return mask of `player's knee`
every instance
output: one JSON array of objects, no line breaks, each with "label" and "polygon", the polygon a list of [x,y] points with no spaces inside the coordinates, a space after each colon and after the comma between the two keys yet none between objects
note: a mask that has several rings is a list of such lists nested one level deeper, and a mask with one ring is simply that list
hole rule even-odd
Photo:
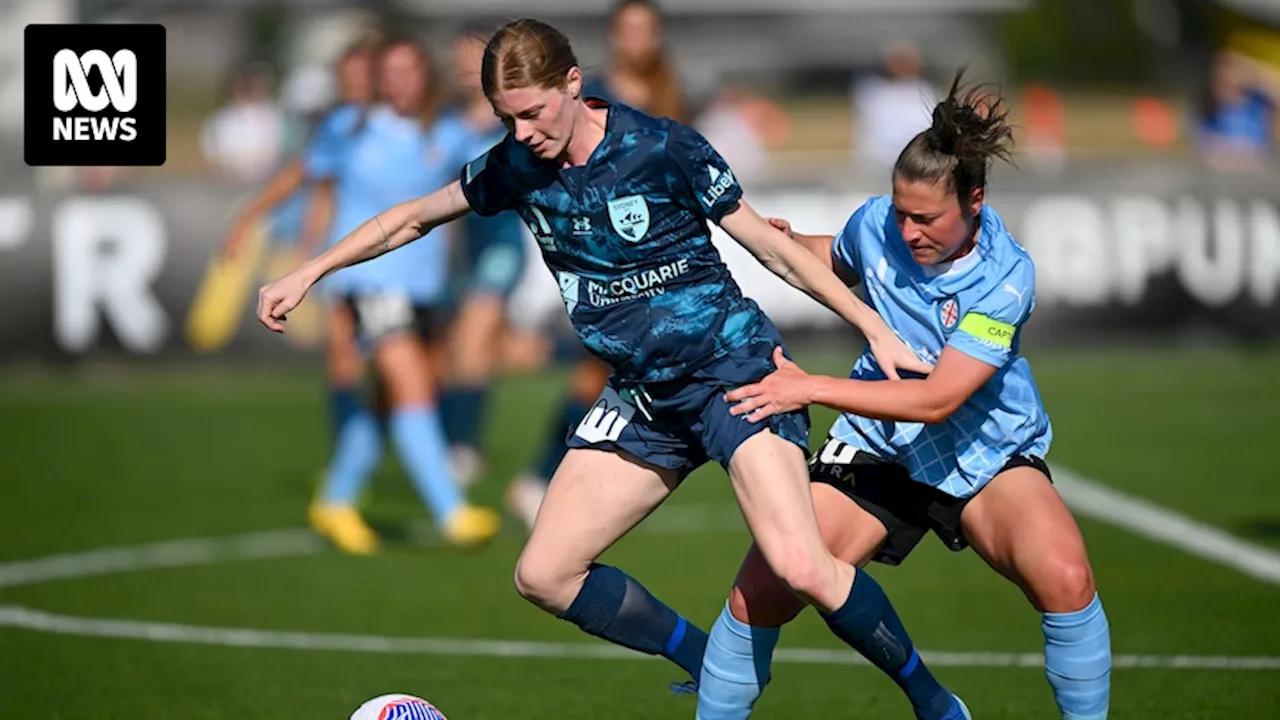
[{"label": "player's knee", "polygon": [[1036,602],[1043,611],[1060,613],[1077,611],[1087,606],[1097,591],[1090,566],[1084,558],[1063,558],[1048,564],[1042,574],[1042,578],[1033,589]]},{"label": "player's knee", "polygon": [[781,553],[772,569],[778,577],[789,590],[808,602],[823,597],[826,593],[829,576],[824,571],[821,557],[815,553],[794,545]]},{"label": "player's knee", "polygon": [[572,600],[571,595],[567,601],[563,598],[568,594],[567,587],[572,584],[564,572],[557,568],[553,564],[522,556],[517,563],[514,575],[514,582],[517,592],[528,601],[549,612],[558,613],[566,609]]}]

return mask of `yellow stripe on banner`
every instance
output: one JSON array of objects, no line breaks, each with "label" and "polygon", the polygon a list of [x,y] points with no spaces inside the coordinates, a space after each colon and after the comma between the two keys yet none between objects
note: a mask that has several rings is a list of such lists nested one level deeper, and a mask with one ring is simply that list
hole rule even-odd
[{"label": "yellow stripe on banner", "polygon": [[1014,326],[999,321],[984,315],[973,313],[967,313],[959,324],[959,329],[975,337],[1001,346],[1005,348],[1011,348],[1015,330]]}]

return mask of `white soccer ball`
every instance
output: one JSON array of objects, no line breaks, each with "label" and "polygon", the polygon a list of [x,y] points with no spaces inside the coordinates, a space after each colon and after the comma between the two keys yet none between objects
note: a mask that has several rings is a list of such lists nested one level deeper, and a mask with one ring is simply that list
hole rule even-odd
[{"label": "white soccer ball", "polygon": [[444,714],[427,700],[411,695],[395,693],[378,696],[366,702],[350,716],[350,720],[447,720]]}]

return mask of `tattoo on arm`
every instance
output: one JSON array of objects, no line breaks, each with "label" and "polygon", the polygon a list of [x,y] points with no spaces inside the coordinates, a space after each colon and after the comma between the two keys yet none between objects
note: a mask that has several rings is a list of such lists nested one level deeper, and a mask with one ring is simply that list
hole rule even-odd
[{"label": "tattoo on arm", "polygon": [[375,214],[374,219],[378,225],[382,233],[382,240],[380,246],[380,252],[384,254],[389,251],[389,243],[390,239],[382,225],[378,216]]}]

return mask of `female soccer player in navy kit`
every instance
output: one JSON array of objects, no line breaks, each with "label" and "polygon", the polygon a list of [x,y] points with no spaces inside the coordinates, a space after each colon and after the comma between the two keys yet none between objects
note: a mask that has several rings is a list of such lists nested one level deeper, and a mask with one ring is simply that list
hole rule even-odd
[{"label": "female soccer player in navy kit", "polygon": [[773,369],[771,354],[780,341],[774,326],[733,281],[710,240],[706,222],[716,222],[779,276],[818,299],[865,333],[881,368],[928,372],[928,368],[837,276],[744,204],[732,172],[704,139],[680,123],[649,117],[622,105],[588,104],[582,96],[582,74],[566,36],[543,22],[526,19],[507,24],[492,37],[485,50],[482,77],[485,93],[510,132],[501,143],[463,168],[461,181],[380,213],[320,256],[261,290],[258,317],[269,328],[281,333],[284,319],[322,276],[399,247],[472,210],[486,216],[514,209],[532,230],[583,345],[616,369],[607,388],[573,434],[515,570],[515,586],[526,599],[591,634],[646,653],[664,655],[698,678],[707,634],[693,627],[622,571],[595,560],[657,507],[689,472],[711,459],[725,466],[748,525],[773,570],[791,589],[839,622],[853,586],[854,567],[833,558],[818,533],[805,464],[809,420],[804,410],[779,414],[760,424],[730,414],[724,392],[763,378]]},{"label": "female soccer player in navy kit", "polygon": [[[984,205],[987,170],[992,158],[1008,159],[1011,135],[1000,100],[976,90],[961,94],[959,74],[948,97],[933,111],[933,123],[903,150],[894,169],[892,195],[873,198],[856,211],[837,236],[792,235],[796,242],[851,282],[863,282],[874,306],[896,332],[936,366],[928,378],[887,382],[871,356],[858,357],[848,380],[810,376],[779,355],[779,370],[761,382],[728,393],[734,415],[758,421],[816,403],[843,411],[811,465],[812,492],[824,539],[837,557],[860,566],[871,560],[898,565],[930,529],[956,552],[970,545],[991,567],[1017,585],[1042,615],[1046,673],[1063,720],[1103,720],[1108,712],[1111,664],[1109,631],[1079,528],[1052,485],[1044,459],[1053,434],[1027,361],[1018,356],[1020,329],[1035,308],[1034,265],[993,209]],[[726,608],[712,630],[699,689],[699,719],[746,718],[761,689],[779,629],[804,607],[777,579],[758,549],[752,548],[742,566]],[[882,626],[883,632],[847,638],[840,626],[832,629],[902,686],[920,720],[958,717],[953,699],[930,677],[919,675],[917,654],[891,608],[874,617],[869,610],[890,605],[878,586],[859,573],[852,594],[865,626]]]}]

